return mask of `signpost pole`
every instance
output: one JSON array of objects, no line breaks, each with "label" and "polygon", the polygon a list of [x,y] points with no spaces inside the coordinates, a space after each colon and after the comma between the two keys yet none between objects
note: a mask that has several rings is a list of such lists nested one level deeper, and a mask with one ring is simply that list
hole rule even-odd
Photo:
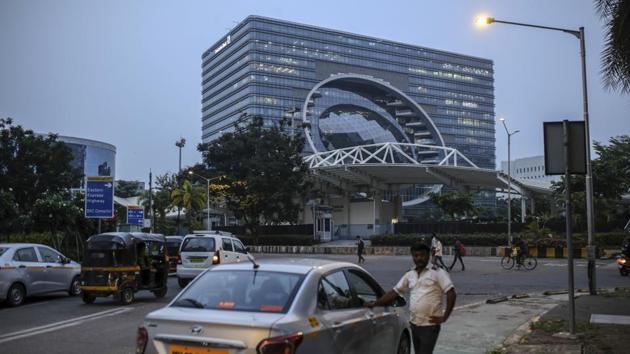
[{"label": "signpost pole", "polygon": [[568,271],[569,303],[570,310],[569,325],[570,332],[573,336],[576,332],[575,313],[574,290],[574,275],[573,252],[571,210],[570,179],[570,161],[569,138],[569,121],[564,119],[563,124],[564,146],[565,170],[565,194],[566,198],[565,205],[566,233],[568,257]]}]

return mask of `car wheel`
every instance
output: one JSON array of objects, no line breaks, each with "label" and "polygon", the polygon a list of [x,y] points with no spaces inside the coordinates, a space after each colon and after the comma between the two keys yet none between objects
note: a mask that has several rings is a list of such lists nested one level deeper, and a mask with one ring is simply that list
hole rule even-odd
[{"label": "car wheel", "polygon": [[83,292],[82,295],[82,301],[86,304],[91,304],[95,302],[96,296],[92,295],[88,293]]},{"label": "car wheel", "polygon": [[80,280],[79,276],[75,276],[72,281],[71,284],[70,288],[68,292],[70,296],[77,296],[81,294],[80,281]]},{"label": "car wheel", "polygon": [[629,274],[629,270],[624,267],[619,269],[621,275],[624,276],[628,276]]},{"label": "car wheel", "polygon": [[410,354],[411,352],[411,342],[410,344],[409,336],[405,333],[403,333],[401,337],[398,345],[397,354]]},{"label": "car wheel", "polygon": [[158,290],[153,291],[154,294],[156,298],[162,298],[167,294],[168,288],[166,287],[164,287]]},{"label": "car wheel", "polygon": [[25,293],[25,288],[20,284],[13,284],[9,289],[7,295],[7,302],[10,306],[14,307],[22,305],[24,303],[26,292]]},{"label": "car wheel", "polygon": [[186,287],[186,286],[189,282],[188,280],[180,278],[178,278],[178,285],[182,288]]},{"label": "car wheel", "polygon": [[119,301],[121,305],[127,305],[131,304],[134,300],[134,292],[132,288],[128,286],[122,289],[118,294],[118,301]]}]

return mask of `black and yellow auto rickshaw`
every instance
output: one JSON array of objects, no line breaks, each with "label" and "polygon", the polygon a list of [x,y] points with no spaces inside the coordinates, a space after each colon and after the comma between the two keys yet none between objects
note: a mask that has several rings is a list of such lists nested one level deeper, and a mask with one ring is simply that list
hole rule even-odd
[{"label": "black and yellow auto rickshaw", "polygon": [[96,297],[105,297],[111,295],[123,305],[132,304],[136,292],[140,290],[151,290],[157,298],[165,297],[167,291],[168,269],[168,258],[165,236],[157,234],[114,232],[100,234],[92,236],[88,239],[83,263],[81,269],[81,285],[83,302],[90,304],[94,302]]},{"label": "black and yellow auto rickshaw", "polygon": [[176,272],[177,268],[177,263],[179,255],[179,250],[184,238],[183,236],[166,236],[166,245],[168,253],[169,265],[170,266],[169,270],[172,272]]}]

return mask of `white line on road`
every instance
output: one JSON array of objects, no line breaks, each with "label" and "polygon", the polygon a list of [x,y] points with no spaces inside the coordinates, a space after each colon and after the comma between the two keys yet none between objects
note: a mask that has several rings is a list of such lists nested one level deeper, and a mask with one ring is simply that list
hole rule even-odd
[{"label": "white line on road", "polygon": [[135,308],[118,308],[104,311],[84,316],[74,318],[46,325],[23,330],[1,335],[0,336],[0,343],[4,343],[9,341],[32,336],[49,332],[69,327],[78,325],[85,322],[101,318],[120,314],[131,311]]}]

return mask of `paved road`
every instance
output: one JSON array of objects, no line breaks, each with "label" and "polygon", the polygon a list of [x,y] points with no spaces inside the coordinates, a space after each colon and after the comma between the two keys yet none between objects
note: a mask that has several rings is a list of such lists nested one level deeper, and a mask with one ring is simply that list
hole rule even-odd
[{"label": "paved road", "polygon": [[[0,305],[0,352],[5,354],[60,353],[120,354],[134,352],[136,329],[146,314],[167,304],[180,289],[172,277],[169,282],[170,290],[165,298],[156,300],[150,292],[137,293],[137,301],[128,307],[119,307],[109,298],[99,298],[94,305],[84,305],[79,298],[72,298],[62,294],[35,298],[28,301],[26,305],[18,308],[9,308]],[[495,295],[510,295],[517,292],[538,293],[547,290],[557,290],[566,288],[566,260],[540,260],[538,269],[531,271],[506,271],[501,268],[497,258],[466,257],[466,272],[454,271],[451,276],[459,294],[457,305],[471,304]],[[364,265],[386,289],[392,287],[407,268],[412,266],[410,256],[370,256]],[[621,277],[615,267],[613,261],[598,261],[599,287],[630,286],[630,279]],[[578,261],[576,265],[576,287],[586,287],[586,270],[584,262]],[[310,255],[305,257],[327,258],[343,261],[355,261],[355,257],[340,255]],[[260,255],[259,258],[286,257],[279,255]],[[445,261],[449,262],[450,258],[445,256]]]}]

